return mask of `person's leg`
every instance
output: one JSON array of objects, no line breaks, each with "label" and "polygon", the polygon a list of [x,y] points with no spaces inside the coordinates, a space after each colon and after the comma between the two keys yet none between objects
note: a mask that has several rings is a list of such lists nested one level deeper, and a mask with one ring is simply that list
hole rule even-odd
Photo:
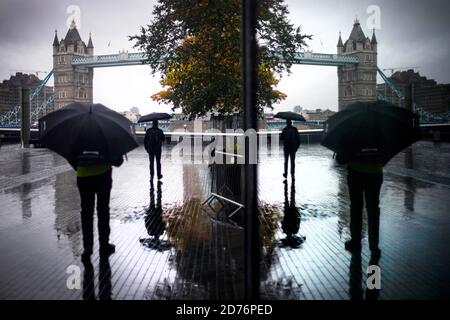
[{"label": "person's leg", "polygon": [[355,249],[360,248],[361,244],[362,223],[363,203],[363,192],[362,183],[361,179],[360,174],[352,170],[348,170],[348,185],[351,205],[350,206],[350,226],[351,240],[348,245],[346,244],[349,248],[347,249]]},{"label": "person's leg", "polygon": [[155,154],[152,152],[149,153],[150,169],[150,176],[152,180],[154,176],[154,164]]},{"label": "person's leg", "polygon": [[383,179],[382,175],[375,174],[377,175],[367,175],[366,181],[365,192],[365,197],[366,205],[368,216],[368,230],[369,246],[372,253],[379,254],[379,224],[380,216],[379,199],[381,187]]},{"label": "person's leg", "polygon": [[84,255],[89,256],[92,254],[93,246],[93,217],[95,202],[95,192],[91,186],[90,178],[77,178],[77,184],[79,191],[81,202],[81,218],[83,241]]},{"label": "person's leg", "polygon": [[289,153],[287,149],[285,147],[284,149],[284,170],[283,177],[285,177],[286,179],[288,172],[288,167]]},{"label": "person's leg", "polygon": [[98,228],[100,248],[100,253],[112,253],[109,242],[110,230],[110,212],[109,207],[110,195],[112,184],[112,179],[111,175],[112,171],[111,170],[106,173],[98,177],[97,178],[97,202],[98,224]]},{"label": "person's leg", "polygon": [[156,161],[157,171],[158,179],[161,179],[163,177],[161,173],[161,156],[162,150],[160,149],[155,153]]},{"label": "person's leg", "polygon": [[295,161],[296,153],[295,151],[291,151],[290,153],[291,167],[291,176],[294,177],[295,177]]}]

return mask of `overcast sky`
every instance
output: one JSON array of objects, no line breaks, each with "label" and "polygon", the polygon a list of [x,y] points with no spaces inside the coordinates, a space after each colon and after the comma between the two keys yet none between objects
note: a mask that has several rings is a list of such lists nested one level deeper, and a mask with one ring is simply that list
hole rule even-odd
[{"label": "overcast sky", "polygon": [[[430,0],[426,1],[408,0],[289,0],[290,21],[301,26],[305,33],[314,35],[314,39],[308,43],[314,52],[335,53],[340,30],[344,41],[349,37],[355,17],[359,18],[366,36],[371,36],[372,31],[367,29],[367,23],[379,23],[380,28],[376,33],[379,45],[378,63],[381,68],[418,67],[421,74],[442,83],[450,83],[450,2],[446,0]],[[52,67],[52,44],[55,28],[60,38],[67,33],[67,21],[72,14],[66,11],[73,4],[80,8],[80,33],[86,44],[91,31],[96,54],[116,53],[122,49],[135,51],[127,36],[138,32],[140,26],[150,22],[154,0],[112,0],[106,1],[76,0],[0,0],[0,80],[6,79],[17,71],[49,71]],[[151,77],[149,66],[134,66],[94,69],[94,100],[117,110],[126,110],[136,105],[142,113],[168,109],[151,100],[150,96],[160,89],[158,77]],[[287,99],[276,106],[276,110],[286,110],[298,105],[308,108],[324,108],[337,109],[337,71],[335,67],[293,66],[291,75],[284,75],[278,88],[288,95]],[[380,7],[379,20],[373,11],[366,13],[371,4]]]}]

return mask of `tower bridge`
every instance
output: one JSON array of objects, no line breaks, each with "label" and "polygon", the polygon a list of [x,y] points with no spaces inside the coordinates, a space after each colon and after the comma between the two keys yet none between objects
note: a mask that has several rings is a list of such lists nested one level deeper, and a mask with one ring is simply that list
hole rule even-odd
[{"label": "tower bridge", "polygon": [[[53,46],[53,68],[39,86],[32,91],[31,100],[36,97],[52,76],[54,77],[54,95],[47,98],[43,103],[32,110],[32,121],[36,121],[39,117],[48,112],[59,109],[70,103],[76,102],[87,103],[93,103],[93,77],[95,68],[140,65],[145,65],[146,59],[145,53],[139,52],[130,53],[123,50],[117,54],[95,55],[93,42],[90,34],[87,45],[82,39],[74,21],[73,21],[65,37],[60,39],[55,31]],[[348,39],[344,42],[339,34],[336,54],[316,53],[310,51],[298,52],[290,63],[294,64],[337,67],[338,89],[338,109],[343,110],[345,106],[354,102],[374,101],[378,99],[389,100],[377,92],[376,87],[377,72],[389,86],[400,101],[405,98],[401,93],[377,65],[378,43],[374,32],[371,38],[365,36],[359,21],[356,19]],[[17,127],[20,123],[20,106],[12,106],[10,111],[0,115],[0,127]],[[436,115],[429,113],[415,104],[413,109],[420,114],[421,121],[425,123],[449,123],[450,113]]]}]

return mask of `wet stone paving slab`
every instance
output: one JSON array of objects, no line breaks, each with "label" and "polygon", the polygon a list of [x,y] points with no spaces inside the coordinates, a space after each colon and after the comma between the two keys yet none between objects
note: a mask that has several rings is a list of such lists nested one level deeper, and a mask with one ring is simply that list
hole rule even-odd
[{"label": "wet stone paving slab", "polygon": [[[116,252],[107,259],[99,259],[97,240],[91,265],[81,263],[82,244],[79,200],[75,173],[64,159],[45,149],[21,149],[15,144],[0,149],[0,290],[1,299],[168,299],[242,299],[244,295],[244,234],[241,225],[241,210],[227,218],[237,208],[211,198],[212,193],[223,194],[239,203],[239,196],[232,192],[238,189],[240,173],[237,166],[217,167],[176,157],[171,146],[163,148],[163,183],[149,183],[148,157],[142,146],[130,153],[124,165],[113,170],[113,187],[111,197],[111,242],[116,245]],[[283,160],[281,150],[260,149],[258,183],[259,192],[261,253],[261,297],[267,299],[345,299],[370,297],[366,283],[370,254],[365,235],[361,256],[356,257],[344,250],[344,243],[349,237],[349,202],[345,168],[335,165],[331,152],[318,145],[303,145],[296,157],[296,180],[282,181]],[[447,250],[450,240],[450,145],[420,141],[401,153],[386,166],[380,201],[381,212],[380,243],[382,255],[379,265],[381,269],[381,289],[375,297],[381,299],[426,299],[450,297],[450,257]],[[297,235],[289,238],[285,234],[290,230]],[[368,229],[364,223],[364,235]]]}]

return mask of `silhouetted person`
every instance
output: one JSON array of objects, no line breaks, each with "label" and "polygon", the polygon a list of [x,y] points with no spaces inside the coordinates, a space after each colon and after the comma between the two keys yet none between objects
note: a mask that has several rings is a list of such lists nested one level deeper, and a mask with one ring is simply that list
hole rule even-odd
[{"label": "silhouetted person", "polygon": [[365,199],[368,218],[368,233],[369,247],[371,251],[372,258],[372,262],[378,263],[382,252],[379,248],[379,224],[380,216],[379,199],[381,187],[383,180],[383,167],[381,163],[375,160],[359,159],[348,162],[348,175],[347,179],[350,196],[351,205],[350,222],[350,227],[351,239],[345,243],[345,248],[350,251],[361,251],[362,226],[363,220],[363,207]]},{"label": "silhouetted person", "polygon": [[150,174],[151,180],[153,180],[154,174],[154,162],[156,158],[157,174],[158,179],[162,179],[161,168],[161,160],[162,144],[165,139],[164,134],[162,130],[158,128],[158,121],[154,119],[152,128],[149,128],[146,132],[144,140],[144,144],[145,148],[149,155],[150,165]]},{"label": "silhouetted person", "polygon": [[77,170],[77,185],[79,190],[81,202],[81,216],[83,240],[83,244],[84,250],[82,256],[82,260],[88,260],[93,252],[93,219],[95,203],[97,197],[98,232],[99,236],[100,252],[101,256],[107,256],[115,252],[115,246],[109,243],[110,229],[110,212],[109,210],[110,194],[112,186],[112,165],[119,166],[123,163],[123,158],[119,157],[111,163],[107,163],[92,159],[88,160],[84,159],[80,159],[77,163],[71,163]]},{"label": "silhouetted person", "polygon": [[295,178],[295,157],[296,153],[299,148],[300,144],[300,138],[299,133],[297,128],[292,126],[292,120],[287,120],[287,124],[285,128],[283,128],[280,139],[283,143],[284,157],[284,170],[283,177],[287,179],[288,171],[288,163],[290,157],[291,167],[291,174],[292,178]]},{"label": "silhouetted person", "polygon": [[284,209],[284,215],[283,220],[281,226],[283,231],[286,235],[286,239],[282,239],[282,245],[297,248],[304,242],[305,238],[297,235],[299,231],[301,219],[300,213],[296,205],[295,196],[295,185],[291,184],[290,201],[288,195],[288,185],[285,180],[284,196],[285,194]]}]

